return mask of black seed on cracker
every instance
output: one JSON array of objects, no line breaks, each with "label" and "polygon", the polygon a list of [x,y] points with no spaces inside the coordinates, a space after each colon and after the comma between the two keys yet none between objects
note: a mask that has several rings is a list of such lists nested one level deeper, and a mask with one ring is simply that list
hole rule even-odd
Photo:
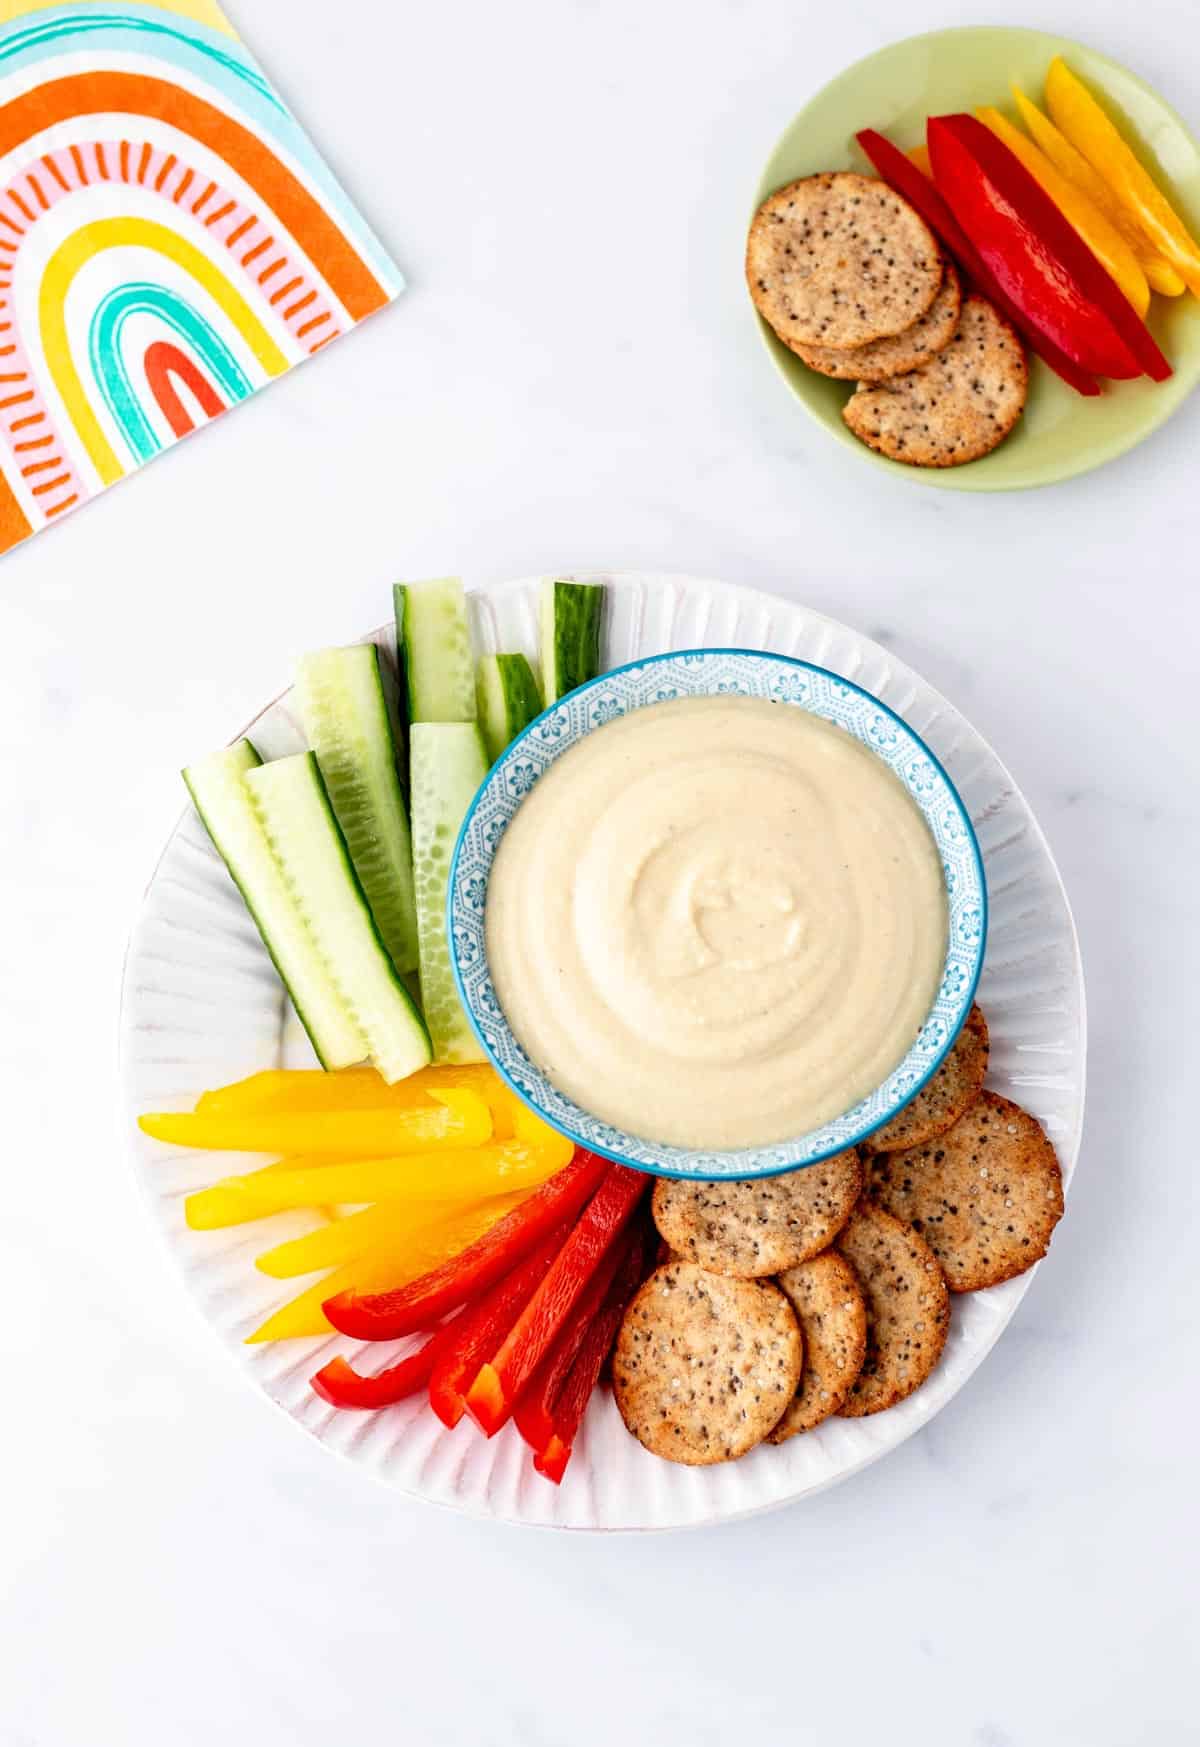
[{"label": "black seed on cracker", "polygon": [[961,305],[961,283],[954,267],[946,260],[942,285],[929,309],[911,326],[900,333],[859,346],[841,349],[828,346],[810,346],[793,341],[792,348],[813,370],[835,379],[874,382],[913,371],[950,343],[958,328]]},{"label": "black seed on cracker", "polygon": [[988,1065],[989,1039],[987,1023],[978,1005],[973,1005],[955,1043],[933,1076],[908,1104],[864,1141],[864,1149],[871,1153],[888,1152],[919,1146],[945,1132],[958,1121],[980,1094]]},{"label": "black seed on cracker", "polygon": [[[929,309],[942,283],[943,261],[933,234],[910,205],[881,182],[849,172],[831,172],[803,178],[772,194],[760,207],[750,228],[746,260],[747,282],[759,313],[788,345],[857,346],[908,330]],[[886,236],[893,264],[882,265],[872,250],[871,236],[862,229],[861,203],[871,201],[880,236]]]},{"label": "black seed on cracker", "polygon": [[[862,382],[843,408],[843,421],[864,443],[891,458],[926,467],[950,467],[978,459],[997,447],[1015,426],[1023,410],[1027,392],[1027,370],[1023,350],[1007,321],[983,298],[973,294],[964,301],[955,338],[918,369],[880,382]],[[936,409],[936,419],[926,416]]]},{"label": "black seed on cracker", "polygon": [[869,1162],[869,1194],[892,1213],[911,1222],[938,1257],[952,1291],[970,1291],[994,1285],[1023,1272],[1044,1255],[1063,1209],[1062,1174],[1052,1145],[1037,1121],[1014,1103],[985,1090],[953,1127],[924,1145],[876,1156]]},{"label": "black seed on cracker", "polygon": [[867,1344],[862,1368],[839,1411],[843,1417],[860,1417],[883,1411],[911,1395],[930,1374],[943,1351],[949,1327],[949,1296],[944,1275],[931,1249],[914,1229],[864,1197],[836,1242],[838,1250],[851,1265],[863,1291],[867,1316]]},{"label": "black seed on cracker", "polygon": [[673,1262],[657,1270],[641,1287],[624,1316],[613,1353],[613,1393],[626,1427],[652,1453],[687,1465],[706,1465],[739,1457],[762,1441],[775,1426],[794,1395],[802,1370],[803,1347],[799,1326],[787,1299],[773,1284],[722,1277],[685,1262]]},{"label": "black seed on cracker", "polygon": [[744,1181],[697,1181],[660,1178],[655,1184],[651,1206],[657,1230],[676,1254],[715,1272],[745,1278],[767,1277],[801,1262],[827,1248],[852,1211],[862,1188],[862,1165],[854,1149],[783,1175]]},{"label": "black seed on cracker", "polygon": [[867,1317],[864,1296],[850,1263],[832,1249],[780,1274],[777,1283],[791,1304],[800,1325],[804,1347],[804,1364],[799,1387],[778,1425],[769,1435],[769,1442],[781,1443],[800,1432],[813,1428],[839,1411],[861,1370],[866,1350]]}]

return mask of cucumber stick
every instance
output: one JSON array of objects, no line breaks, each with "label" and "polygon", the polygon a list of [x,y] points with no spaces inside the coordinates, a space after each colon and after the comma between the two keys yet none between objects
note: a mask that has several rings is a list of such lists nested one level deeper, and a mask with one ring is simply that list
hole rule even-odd
[{"label": "cucumber stick", "polygon": [[315,755],[310,751],[247,769],[243,781],[285,882],[343,1004],[364,1037],[373,1064],[388,1083],[404,1078],[432,1059],[428,1033],[381,940],[329,800]]},{"label": "cucumber stick", "polygon": [[578,584],[567,581],[548,581],[543,584],[541,604],[541,649],[543,694],[546,708],[569,692],[597,676],[600,671],[601,626],[605,591],[602,586]]},{"label": "cucumber stick", "polygon": [[538,687],[528,661],[522,654],[499,654],[480,658],[476,679],[478,718],[489,758],[494,763],[508,746],[541,711],[542,703]]},{"label": "cucumber stick", "polygon": [[295,690],[303,725],[377,929],[398,973],[408,972],[417,966],[417,932],[410,832],[399,777],[378,652],[372,643],[332,649],[305,656],[298,665]]},{"label": "cucumber stick", "polygon": [[410,722],[462,723],[475,721],[475,689],[471,642],[464,589],[459,579],[444,579],[396,586],[394,592],[397,647]]},{"label": "cucumber stick", "polygon": [[421,994],[436,1061],[458,1063],[485,1060],[460,1003],[454,983],[447,934],[447,896],[451,857],[464,817],[489,767],[483,740],[476,724],[414,722],[410,731],[410,796],[420,955]]},{"label": "cucumber stick", "polygon": [[247,740],[189,765],[182,774],[202,821],[240,891],[323,1066],[335,1070],[362,1061],[369,1053],[365,1037],[341,998],[306,926],[269,842],[246,785],[246,775],[262,765],[258,754]]}]

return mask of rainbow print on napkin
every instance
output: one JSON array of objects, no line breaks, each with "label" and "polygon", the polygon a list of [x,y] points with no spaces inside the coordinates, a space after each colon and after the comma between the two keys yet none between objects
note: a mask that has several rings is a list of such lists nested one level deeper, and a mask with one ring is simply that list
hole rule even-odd
[{"label": "rainbow print on napkin", "polygon": [[402,290],[402,277],[213,0],[97,0],[61,5],[34,0],[0,0],[0,552],[54,522],[198,427],[327,345]]}]

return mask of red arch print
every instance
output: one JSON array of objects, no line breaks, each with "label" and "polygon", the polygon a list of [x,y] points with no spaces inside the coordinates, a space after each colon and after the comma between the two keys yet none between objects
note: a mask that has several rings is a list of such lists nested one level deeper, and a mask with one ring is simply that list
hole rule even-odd
[{"label": "red arch print", "polygon": [[336,223],[265,143],[223,111],[176,85],[144,75],[100,71],[69,76],[44,84],[0,107],[0,157],[58,122],[86,114],[135,115],[167,123],[197,140],[238,173],[289,230],[355,321],[385,305],[388,297]]},{"label": "red arch print", "polygon": [[195,428],[195,421],[178,394],[173,377],[185,383],[210,421],[226,409],[225,404],[191,359],[171,342],[160,340],[151,344],[146,351],[143,363],[147,384],[177,439],[188,434]]}]

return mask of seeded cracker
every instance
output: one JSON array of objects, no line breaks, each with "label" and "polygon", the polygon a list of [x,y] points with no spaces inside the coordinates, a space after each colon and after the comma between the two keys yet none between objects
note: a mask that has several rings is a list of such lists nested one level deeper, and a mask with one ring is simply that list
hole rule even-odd
[{"label": "seeded cracker", "polygon": [[953,265],[946,259],[942,285],[929,309],[910,327],[899,334],[847,349],[794,344],[792,348],[810,368],[833,379],[876,382],[917,369],[949,344],[958,328],[962,299],[960,279]]},{"label": "seeded cracker", "polygon": [[1063,1208],[1061,1171],[1053,1148],[1037,1121],[1012,1102],[985,1090],[957,1124],[924,1146],[878,1156],[870,1161],[869,1193],[894,1214],[911,1222],[938,1257],[952,1291],[969,1291],[997,1284],[1024,1271],[1044,1255]]},{"label": "seeded cracker", "polygon": [[984,299],[973,294],[964,302],[955,339],[919,369],[881,383],[862,383],[843,408],[845,424],[867,445],[894,460],[925,467],[951,467],[977,459],[995,449],[1013,429],[1026,403],[1027,370],[1023,349],[1011,325]]},{"label": "seeded cracker", "polygon": [[862,1187],[862,1166],[853,1148],[818,1163],[782,1175],[745,1181],[705,1181],[658,1179],[653,1190],[652,1213],[660,1235],[677,1255],[718,1273],[745,1278],[769,1276],[801,1262],[827,1248],[852,1211]]},{"label": "seeded cracker", "polygon": [[752,223],[747,244],[746,274],[751,296],[761,315],[786,344],[849,348],[908,330],[932,305],[942,281],[942,258],[932,233],[909,204],[880,181],[848,172],[831,172],[800,179],[777,191],[762,203]]},{"label": "seeded cracker", "polygon": [[798,1433],[812,1429],[839,1411],[860,1371],[865,1357],[867,1322],[865,1300],[852,1267],[833,1249],[779,1275],[778,1284],[798,1316],[804,1344],[804,1365],[799,1387],[778,1425],[769,1435],[769,1442],[781,1443]]},{"label": "seeded cracker", "polygon": [[980,1094],[988,1065],[989,1037],[985,1018],[978,1006],[973,1005],[956,1041],[938,1069],[912,1101],[863,1142],[865,1150],[872,1153],[894,1151],[920,1146],[951,1128]]},{"label": "seeded cracker", "polygon": [[859,1417],[883,1411],[911,1395],[932,1372],[945,1345],[949,1324],[949,1296],[943,1273],[931,1249],[912,1228],[864,1198],[839,1237],[837,1247],[854,1270],[862,1288],[867,1310],[867,1347],[862,1369],[839,1412],[846,1417]]},{"label": "seeded cracker", "polygon": [[672,1263],[657,1270],[642,1286],[622,1321],[613,1357],[613,1384],[617,1405],[627,1428],[653,1454],[688,1465],[706,1465],[739,1457],[764,1439],[778,1421],[793,1396],[801,1374],[803,1346],[798,1323],[784,1295],[773,1285],[718,1276],[688,1263]]}]

